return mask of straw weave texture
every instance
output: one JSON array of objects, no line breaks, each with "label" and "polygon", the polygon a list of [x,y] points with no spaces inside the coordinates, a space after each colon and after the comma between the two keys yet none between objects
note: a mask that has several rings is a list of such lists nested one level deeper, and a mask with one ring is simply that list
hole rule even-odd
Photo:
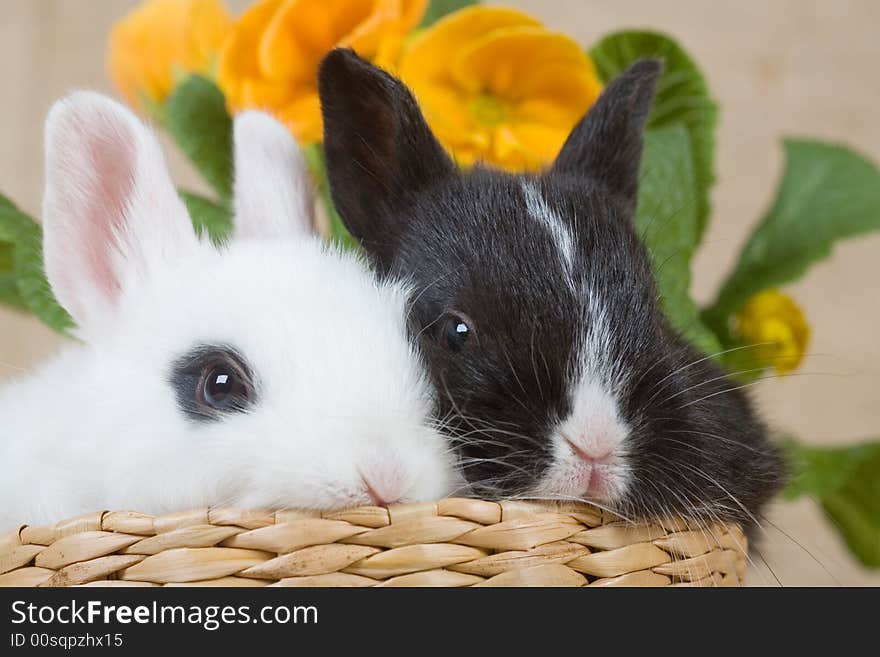
[{"label": "straw weave texture", "polygon": [[563,503],[503,502],[450,498],[431,503],[378,507],[363,507],[335,513],[245,511],[236,509],[199,509],[159,516],[128,512],[97,512],[48,526],[25,526],[0,537],[0,586],[626,586],[736,586],[743,583],[747,543],[739,526],[717,526],[701,529],[678,520],[636,526],[588,505]]}]

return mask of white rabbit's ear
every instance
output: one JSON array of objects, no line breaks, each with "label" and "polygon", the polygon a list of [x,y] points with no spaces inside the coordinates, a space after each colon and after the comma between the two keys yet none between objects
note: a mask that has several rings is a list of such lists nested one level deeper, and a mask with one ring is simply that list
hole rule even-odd
[{"label": "white rabbit's ear", "polygon": [[246,111],[237,116],[234,123],[235,177],[235,237],[240,238],[272,239],[312,233],[313,196],[309,173],[301,151],[287,129],[268,115],[258,111]]},{"label": "white rabbit's ear", "polygon": [[147,271],[150,261],[166,258],[198,244],[188,214],[171,181],[158,143],[152,133],[126,108],[105,96],[90,92],[77,92],[55,103],[45,121],[46,181],[43,211],[45,267],[48,279],[56,296],[81,328],[99,321],[104,312],[111,311],[127,280]]}]

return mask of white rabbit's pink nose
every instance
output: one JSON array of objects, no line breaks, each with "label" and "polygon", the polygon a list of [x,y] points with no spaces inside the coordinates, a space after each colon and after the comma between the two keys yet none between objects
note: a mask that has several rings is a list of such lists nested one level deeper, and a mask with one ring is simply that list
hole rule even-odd
[{"label": "white rabbit's pink nose", "polygon": [[384,507],[398,503],[406,491],[405,480],[395,468],[389,468],[361,474],[366,492],[374,505]]},{"label": "white rabbit's pink nose", "polygon": [[366,489],[373,505],[381,507],[386,507],[394,503],[397,500],[388,500],[382,495],[376,492],[374,488],[365,480]]}]

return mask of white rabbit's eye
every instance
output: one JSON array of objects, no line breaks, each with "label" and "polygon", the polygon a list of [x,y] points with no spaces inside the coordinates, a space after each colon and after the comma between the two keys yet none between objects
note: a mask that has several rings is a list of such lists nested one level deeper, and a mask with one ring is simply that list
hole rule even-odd
[{"label": "white rabbit's eye", "polygon": [[239,410],[245,407],[249,399],[249,390],[245,375],[235,363],[229,361],[209,365],[204,371],[203,383],[201,387],[199,401],[218,411]]},{"label": "white rabbit's eye", "polygon": [[226,414],[247,411],[255,403],[255,384],[245,360],[233,349],[227,346],[198,346],[173,364],[170,382],[175,391],[178,403],[182,411],[191,419],[202,422],[219,420]]}]

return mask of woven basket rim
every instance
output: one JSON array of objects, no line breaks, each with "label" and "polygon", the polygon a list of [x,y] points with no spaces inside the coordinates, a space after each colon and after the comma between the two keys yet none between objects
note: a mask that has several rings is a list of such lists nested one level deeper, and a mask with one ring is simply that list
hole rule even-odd
[{"label": "woven basket rim", "polygon": [[494,501],[466,498],[447,498],[439,501],[383,507],[365,506],[331,512],[293,510],[271,511],[217,507],[155,515],[129,511],[100,511],[42,526],[24,525],[0,536],[0,586],[623,586],[737,586],[744,580],[747,543],[741,527],[733,524],[702,527],[678,517],[636,524],[589,504],[569,502]]}]

